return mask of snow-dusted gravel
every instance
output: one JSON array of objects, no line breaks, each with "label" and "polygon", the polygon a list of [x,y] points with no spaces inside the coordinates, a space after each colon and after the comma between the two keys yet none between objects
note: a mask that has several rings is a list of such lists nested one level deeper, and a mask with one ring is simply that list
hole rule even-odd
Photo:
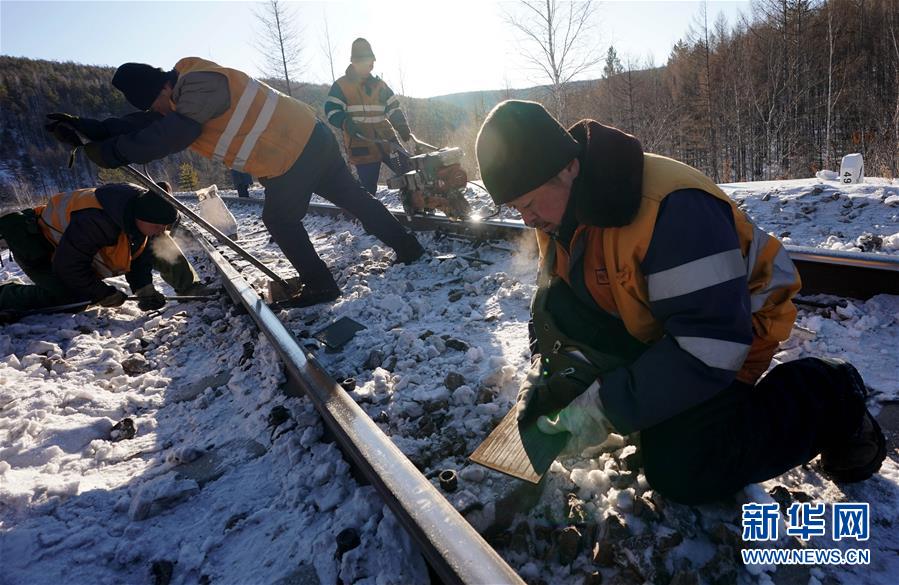
[{"label": "snow-dusted gravel", "polygon": [[[401,530],[370,489],[354,483],[334,445],[321,441],[322,428],[308,400],[284,397],[276,388],[284,380],[273,353],[245,316],[234,315],[224,302],[174,306],[149,319],[134,309],[96,310],[72,317],[34,317],[0,329],[0,545],[5,560],[0,583],[59,582],[149,582],[154,561],[174,562],[173,583],[269,583],[314,569],[322,583],[344,582],[413,583],[427,579],[419,557],[410,553]],[[479,529],[491,528],[489,539],[529,583],[594,583],[596,570],[609,582],[709,582],[809,583],[892,582],[899,571],[899,468],[889,458],[878,478],[844,489],[820,477],[813,463],[740,493],[733,503],[691,509],[654,496],[638,470],[638,456],[626,437],[613,436],[600,451],[555,462],[541,494],[466,461],[467,456],[509,409],[528,360],[526,326],[535,277],[532,236],[477,248],[467,241],[420,234],[434,258],[409,266],[391,266],[392,253],[353,222],[310,216],[304,222],[318,250],[332,268],[345,295],[334,304],[280,313],[290,328],[333,376],[357,380],[352,396],[434,482],[438,471],[452,467],[460,472],[459,489],[446,497]],[[814,180],[725,185],[762,227],[793,244],[897,253],[899,242],[899,184],[871,178],[861,186]],[[772,502],[771,490],[777,498],[871,502],[872,565],[854,574],[851,569],[783,567],[747,570],[734,559],[740,536],[740,502]],[[898,297],[853,301],[818,296],[813,299],[830,308],[801,309],[795,332],[776,359],[825,354],[852,360],[881,400],[899,398],[897,343]],[[292,270],[263,230],[258,207],[234,203],[242,238],[262,259],[287,276]],[[366,326],[342,350],[331,352],[313,338],[317,331],[344,315]],[[355,529],[363,543],[335,561],[336,535],[347,526]],[[109,442],[109,428],[126,415],[139,427],[135,439]],[[274,407],[284,405],[290,420],[273,429],[268,423]],[[471,193],[478,209],[491,209],[483,193]],[[134,377],[121,372],[127,357],[139,371]],[[244,274],[261,286],[266,279],[249,267]],[[850,546],[819,538],[811,546]],[[780,546],[799,546],[794,538],[781,538]]]},{"label": "snow-dusted gravel", "polygon": [[[309,400],[286,397],[278,388],[285,380],[277,355],[246,315],[238,315],[226,301],[173,305],[156,316],[144,316],[131,302],[119,310],[96,309],[77,315],[32,316],[0,330],[0,482],[0,583],[6,585],[48,583],[154,583],[154,572],[173,570],[173,583],[244,583],[308,582],[308,575],[317,573],[322,583],[360,582],[380,576],[380,583],[412,583],[426,579],[426,567],[372,487],[357,485],[335,444],[322,440],[323,426]],[[127,415],[138,428],[135,439],[110,441],[111,427]],[[337,534],[355,534],[361,544],[337,557]],[[18,268],[7,264],[5,277]]]}]

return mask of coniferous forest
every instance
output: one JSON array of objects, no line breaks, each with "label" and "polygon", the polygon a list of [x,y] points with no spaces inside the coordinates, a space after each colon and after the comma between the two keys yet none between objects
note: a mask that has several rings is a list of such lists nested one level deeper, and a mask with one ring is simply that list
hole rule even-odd
[{"label": "coniferous forest", "polygon": [[[674,46],[666,63],[658,64],[620,54],[609,46],[593,80],[568,83],[561,117],[566,124],[588,116],[637,135],[647,151],[672,156],[702,170],[720,182],[807,177],[822,169],[837,169],[842,154],[862,152],[868,176],[899,177],[899,3],[894,0],[761,0],[737,23],[702,13],[687,36]],[[109,83],[115,68],[0,56],[0,205],[28,204],[56,191],[122,179],[121,172],[95,169],[82,155],[69,170],[69,153],[43,130],[44,114],[59,111],[100,118],[128,113],[132,109]],[[549,102],[549,93],[542,87],[474,92],[425,99],[401,98],[415,134],[431,144],[459,146],[467,153],[466,168],[475,178],[474,143],[478,127],[494,104],[511,97]],[[232,183],[225,167],[187,151],[149,165],[150,173],[177,186],[185,176],[201,186],[213,183],[228,189]],[[294,83],[291,94],[321,110],[328,86]]]}]

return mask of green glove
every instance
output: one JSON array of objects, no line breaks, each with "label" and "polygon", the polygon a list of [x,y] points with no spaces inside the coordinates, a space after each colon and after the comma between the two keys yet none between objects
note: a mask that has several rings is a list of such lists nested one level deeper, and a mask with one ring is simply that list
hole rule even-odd
[{"label": "green glove", "polygon": [[112,287],[108,287],[114,291],[106,296],[96,301],[97,304],[104,307],[112,308],[121,306],[125,301],[127,297],[124,293]]},{"label": "green glove", "polygon": [[532,365],[527,377],[519,389],[518,402],[518,421],[531,419],[558,411],[570,403],[587,389],[597,378],[588,371],[569,368],[549,376],[547,372],[543,370],[541,361],[537,360]]},{"label": "green glove", "polygon": [[546,392],[545,382],[540,361],[538,358],[532,362],[530,369],[520,386],[516,405],[518,413],[517,417],[519,421],[535,418],[539,415],[549,411],[542,407],[542,397]]},{"label": "green glove", "polygon": [[564,432],[572,433],[572,438],[569,445],[574,451],[579,452],[588,447],[599,445],[608,437],[610,424],[602,411],[599,393],[600,383],[596,380],[567,406],[553,416],[541,416],[537,421],[538,430],[546,434],[558,434]]},{"label": "green glove", "polygon": [[155,289],[152,284],[148,284],[134,292],[138,298],[138,306],[141,310],[146,312],[160,309],[167,303],[164,295]]}]

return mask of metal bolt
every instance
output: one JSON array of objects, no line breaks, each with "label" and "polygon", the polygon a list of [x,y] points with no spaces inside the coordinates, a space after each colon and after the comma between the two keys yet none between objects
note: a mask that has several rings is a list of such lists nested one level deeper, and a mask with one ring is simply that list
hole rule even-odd
[{"label": "metal bolt", "polygon": [[447,469],[440,472],[438,479],[440,485],[443,490],[447,492],[454,492],[457,488],[458,483],[456,470]]}]

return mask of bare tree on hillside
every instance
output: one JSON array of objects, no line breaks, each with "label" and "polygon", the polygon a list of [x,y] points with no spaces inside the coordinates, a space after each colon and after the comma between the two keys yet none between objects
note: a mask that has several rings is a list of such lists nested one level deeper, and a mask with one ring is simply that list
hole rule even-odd
[{"label": "bare tree on hillside", "polygon": [[617,52],[613,45],[609,45],[604,62],[602,77],[604,81],[604,87],[603,96],[605,102],[602,109],[605,115],[605,122],[616,126],[621,124],[620,119],[620,104],[622,93],[620,81],[620,74],[623,73],[624,69]]},{"label": "bare tree on hillside", "polygon": [[709,25],[707,1],[704,0],[700,6],[698,15],[694,19],[690,32],[690,41],[698,49],[701,62],[700,67],[702,74],[699,78],[703,106],[705,113],[706,139],[708,143],[708,164],[711,176],[716,182],[720,182],[719,172],[717,136],[716,126],[717,116],[714,106],[716,89],[712,74],[711,58],[715,50],[713,46],[713,32]]},{"label": "bare tree on hillside", "polygon": [[565,2],[557,0],[520,0],[518,10],[505,12],[506,21],[522,36],[523,57],[530,67],[548,82],[552,100],[554,113],[563,123],[567,122],[565,114],[565,86],[577,76],[591,69],[602,60],[596,36],[591,34],[595,25],[596,4],[590,0],[579,2]]},{"label": "bare tree on hillside", "polygon": [[401,55],[398,62],[398,84],[397,88],[399,91],[400,96],[404,97],[407,95],[405,83],[406,79],[406,72],[403,60]]},{"label": "bare tree on hillside", "polygon": [[329,25],[326,8],[323,9],[324,29],[324,36],[321,47],[330,67],[331,81],[333,83],[337,79],[334,66],[334,51],[335,47],[331,41],[329,29]]},{"label": "bare tree on hillside", "polygon": [[512,99],[513,94],[513,90],[511,80],[508,71],[504,71],[503,80],[502,99],[507,100]]},{"label": "bare tree on hillside", "polygon": [[897,40],[899,24],[897,24],[895,16],[899,15],[899,11],[894,12],[896,13],[891,12],[889,22],[890,37],[895,59],[894,64],[896,82],[895,109],[893,117],[895,148],[892,157],[890,157],[890,170],[894,177],[899,169],[899,40]]},{"label": "bare tree on hillside", "polygon": [[288,94],[292,96],[291,77],[295,78],[301,67],[302,45],[300,41],[301,31],[296,28],[295,21],[296,14],[287,3],[279,0],[268,0],[255,14],[263,30],[257,43],[258,48],[262,54],[264,62],[262,68],[264,77],[277,78],[284,78]]}]

